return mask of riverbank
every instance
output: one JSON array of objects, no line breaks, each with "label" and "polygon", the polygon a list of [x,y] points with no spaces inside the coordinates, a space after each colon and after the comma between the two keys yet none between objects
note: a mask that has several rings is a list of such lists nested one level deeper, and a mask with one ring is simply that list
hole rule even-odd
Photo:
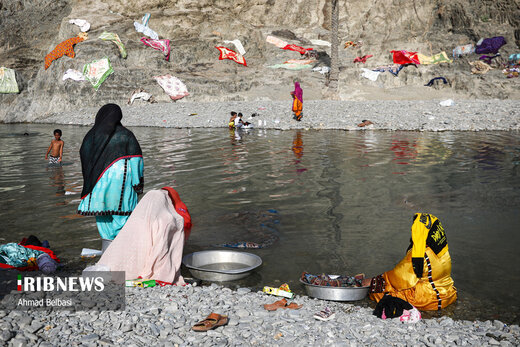
[{"label": "riverbank", "polygon": [[[185,128],[212,128],[227,127],[230,111],[243,112],[244,120],[252,122],[257,129],[333,129],[353,131],[367,129],[356,126],[364,119],[375,123],[366,128],[382,130],[436,131],[499,131],[520,130],[520,100],[455,100],[453,106],[440,106],[441,100],[428,100],[334,101],[318,100],[304,101],[303,119],[300,123],[292,119],[291,102],[281,101],[230,102],[209,102],[191,103],[187,102],[144,104],[130,106],[122,105],[123,113],[123,125],[128,126],[139,126]],[[35,119],[35,123],[43,123],[89,125],[93,124],[98,107],[51,114]],[[254,112],[259,116],[251,117]]]},{"label": "riverbank", "polygon": [[[180,287],[172,286],[148,288],[126,288],[126,310],[121,312],[78,312],[56,311],[49,313],[41,310],[0,312],[0,341],[13,346],[31,345],[36,346],[68,346],[72,345],[93,346],[121,345],[134,346],[154,345],[169,346],[184,346],[305,345],[372,346],[391,345],[403,346],[412,345],[440,346],[451,345],[466,345],[487,346],[492,345],[511,346],[520,345],[520,327],[516,325],[507,325],[497,320],[485,322],[457,320],[446,317],[424,319],[414,324],[403,323],[396,319],[381,320],[372,314],[372,309],[350,304],[317,300],[304,296],[296,296],[293,301],[304,306],[298,310],[279,310],[269,313],[262,306],[280,299],[246,288],[230,289],[213,284],[209,286],[192,286]],[[196,323],[212,312],[229,315],[229,325],[205,332],[195,332],[190,329]],[[335,318],[327,322],[317,321],[312,315],[326,306],[331,307],[336,313]]]}]

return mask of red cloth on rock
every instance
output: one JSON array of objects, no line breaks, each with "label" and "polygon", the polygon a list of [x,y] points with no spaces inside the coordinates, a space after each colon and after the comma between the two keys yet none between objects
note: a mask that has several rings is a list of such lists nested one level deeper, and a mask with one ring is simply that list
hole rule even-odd
[{"label": "red cloth on rock", "polygon": [[402,64],[400,65],[409,64],[420,64],[420,62],[416,52],[409,52],[405,50],[396,51],[394,50],[390,52],[393,54],[393,62],[396,64]]}]

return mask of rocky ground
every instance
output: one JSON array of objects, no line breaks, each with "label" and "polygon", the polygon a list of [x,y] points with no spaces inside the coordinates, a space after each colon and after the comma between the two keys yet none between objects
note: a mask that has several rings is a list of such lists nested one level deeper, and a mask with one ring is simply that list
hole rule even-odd
[{"label": "rocky ground", "polygon": [[[231,289],[212,284],[207,286],[136,288],[126,288],[126,310],[121,312],[75,312],[61,311],[49,312],[34,310],[30,312],[14,311],[8,312],[0,311],[0,343],[10,346],[103,346],[112,345],[143,346],[155,345],[168,346],[210,346],[279,345],[375,346],[389,345],[400,346],[470,346],[516,346],[520,344],[520,327],[516,325],[507,325],[499,321],[457,321],[447,317],[424,319],[415,324],[403,323],[396,319],[381,320],[372,314],[372,309],[345,303],[323,301],[297,295],[293,301],[304,306],[300,310],[279,309],[273,312],[264,311],[263,304],[275,302],[278,298],[245,288]],[[229,315],[229,324],[206,332],[195,332],[190,329],[196,323],[212,312]],[[336,312],[335,318],[327,322],[317,321],[312,315],[327,305]]]},{"label": "rocky ground", "polygon": [[[441,100],[425,100],[405,101],[401,100],[365,101],[304,101],[304,116],[301,122],[293,121],[290,101],[224,102],[217,102],[154,104],[140,104],[136,102],[131,106],[123,106],[123,125],[132,126],[147,126],[185,128],[194,127],[198,128],[227,127],[230,111],[243,112],[244,120],[252,122],[257,129],[333,129],[354,130],[369,129],[392,130],[441,131],[454,130],[471,131],[494,130],[520,130],[520,100],[463,100],[455,99],[453,106],[440,106]],[[97,111],[96,107],[64,112],[36,119],[35,122],[47,123],[92,125]],[[363,120],[370,120],[375,124],[362,128],[356,126]],[[250,117],[256,112],[258,116]]]}]

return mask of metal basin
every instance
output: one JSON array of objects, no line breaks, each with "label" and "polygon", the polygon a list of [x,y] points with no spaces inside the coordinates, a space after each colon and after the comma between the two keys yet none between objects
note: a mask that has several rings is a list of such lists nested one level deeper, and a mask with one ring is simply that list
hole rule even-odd
[{"label": "metal basin", "polygon": [[262,264],[261,258],[256,255],[250,253],[231,250],[208,250],[191,253],[187,255],[183,258],[182,262],[189,270],[192,275],[196,278],[209,281],[228,281],[241,279],[247,276],[256,268]]},{"label": "metal basin", "polygon": [[308,296],[316,298],[325,300],[338,301],[352,301],[361,300],[368,294],[369,287],[340,287],[322,286],[310,284],[305,282],[300,279],[300,281],[305,287],[306,292]]}]

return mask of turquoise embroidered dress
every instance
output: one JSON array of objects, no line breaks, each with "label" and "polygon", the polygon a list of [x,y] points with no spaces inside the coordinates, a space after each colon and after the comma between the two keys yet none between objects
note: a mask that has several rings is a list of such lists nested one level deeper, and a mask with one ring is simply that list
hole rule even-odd
[{"label": "turquoise embroidered dress", "polygon": [[78,208],[78,213],[87,216],[96,216],[96,220],[99,232],[102,238],[110,240],[114,239],[126,222],[138,202],[138,194],[142,194],[142,188],[144,168],[143,160],[142,156],[132,156],[119,159],[106,169],[95,185],[92,191],[82,199]]}]

